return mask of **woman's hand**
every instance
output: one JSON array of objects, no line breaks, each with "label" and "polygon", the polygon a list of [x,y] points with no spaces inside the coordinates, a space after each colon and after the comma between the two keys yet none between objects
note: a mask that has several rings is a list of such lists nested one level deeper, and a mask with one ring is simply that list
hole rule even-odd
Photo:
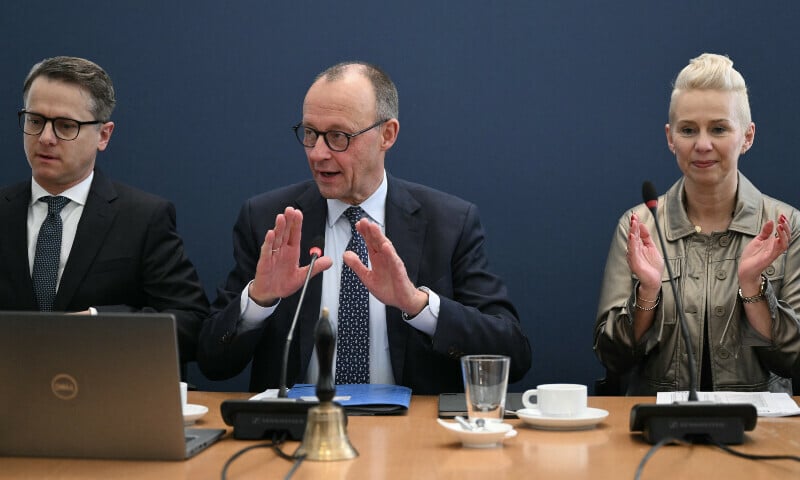
[{"label": "woman's hand", "polygon": [[789,225],[785,216],[781,213],[775,228],[775,222],[771,220],[763,225],[760,233],[750,241],[743,251],[739,262],[738,271],[739,284],[743,295],[748,296],[757,294],[760,288],[762,272],[784,252],[788,249],[791,233]]},{"label": "woman's hand", "polygon": [[650,298],[655,298],[661,287],[662,275],[664,267],[664,261],[646,226],[640,222],[637,215],[633,213],[631,217],[630,229],[628,234],[627,251],[627,261],[632,273],[638,277],[642,295],[653,294]]}]

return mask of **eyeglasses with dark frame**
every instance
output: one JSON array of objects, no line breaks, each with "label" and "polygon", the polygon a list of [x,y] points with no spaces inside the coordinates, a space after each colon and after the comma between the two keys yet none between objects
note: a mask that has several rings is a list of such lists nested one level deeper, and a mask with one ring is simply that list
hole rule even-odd
[{"label": "eyeglasses with dark frame", "polygon": [[300,123],[292,127],[299,142],[306,148],[313,148],[316,144],[319,137],[322,136],[329,149],[336,152],[344,152],[349,146],[351,139],[377,127],[388,121],[390,119],[383,119],[357,132],[351,133],[336,130],[320,131]]},{"label": "eyeglasses with dark frame", "polygon": [[68,118],[62,117],[49,118],[37,113],[30,112],[23,110],[18,111],[19,125],[23,132],[28,135],[40,135],[48,122],[52,122],[53,131],[56,137],[62,140],[69,141],[76,139],[80,133],[80,126],[105,123],[99,120],[89,121],[80,121]]}]

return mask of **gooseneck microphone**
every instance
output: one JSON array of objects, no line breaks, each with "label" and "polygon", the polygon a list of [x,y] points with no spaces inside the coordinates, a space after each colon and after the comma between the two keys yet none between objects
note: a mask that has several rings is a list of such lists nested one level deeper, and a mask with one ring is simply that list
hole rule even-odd
[{"label": "gooseneck microphone", "polygon": [[666,246],[662,232],[657,217],[658,195],[654,186],[651,181],[645,181],[642,186],[642,194],[644,202],[651,212],[653,216],[656,229],[662,250],[676,309],[678,314],[681,333],[682,338],[686,348],[689,374],[689,386],[688,401],[698,401],[694,354],[688,331],[688,323],[685,318],[682,300],[677,291],[672,270],[671,265],[666,256]]},{"label": "gooseneck microphone", "polygon": [[288,359],[294,332],[305,295],[311,276],[314,264],[319,257],[322,256],[322,248],[324,245],[324,237],[319,236],[312,239],[312,246],[309,251],[311,257],[308,270],[301,292],[293,319],[286,340],[281,367],[281,375],[278,398],[288,398],[287,378]]},{"label": "gooseneck microphone", "polygon": [[281,369],[281,377],[278,398],[268,398],[256,401],[250,400],[226,400],[221,403],[220,410],[225,423],[233,426],[233,438],[245,440],[272,439],[284,434],[291,440],[302,440],[306,428],[309,409],[315,406],[320,402],[288,398],[287,378],[288,358],[294,332],[314,265],[317,259],[322,256],[322,249],[325,239],[321,236],[313,239],[309,252],[311,259],[292,322],[287,336]]},{"label": "gooseneck microphone", "polygon": [[646,180],[642,187],[643,200],[652,213],[660,243],[679,320],[681,335],[687,354],[689,374],[689,401],[669,404],[637,404],[632,408],[630,418],[630,431],[641,431],[645,440],[652,444],[670,439],[699,443],[710,442],[714,443],[739,444],[743,442],[745,430],[749,431],[755,428],[757,417],[756,407],[751,404],[724,404],[698,401],[694,354],[688,331],[688,323],[685,318],[681,298],[677,290],[671,266],[667,256],[666,246],[657,216],[658,196],[652,183]]}]

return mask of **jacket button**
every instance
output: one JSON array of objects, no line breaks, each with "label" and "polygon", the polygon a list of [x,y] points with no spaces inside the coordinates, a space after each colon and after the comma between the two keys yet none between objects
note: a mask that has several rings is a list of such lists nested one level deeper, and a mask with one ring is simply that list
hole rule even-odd
[{"label": "jacket button", "polygon": [[771,265],[765,269],[765,271],[766,275],[771,276],[775,274],[775,267]]},{"label": "jacket button", "polygon": [[717,306],[715,307],[714,308],[714,315],[717,316],[721,317],[722,316],[725,314],[725,307],[723,306]]},{"label": "jacket button", "polygon": [[724,247],[729,245],[730,243],[730,237],[727,235],[723,235],[725,236],[720,237],[719,241],[719,245]]},{"label": "jacket button", "polygon": [[718,357],[722,359],[728,359],[730,356],[730,352],[724,347],[717,347],[716,352]]},{"label": "jacket button", "polygon": [[723,270],[719,270],[715,272],[715,277],[719,280],[725,280],[727,277],[727,272]]}]

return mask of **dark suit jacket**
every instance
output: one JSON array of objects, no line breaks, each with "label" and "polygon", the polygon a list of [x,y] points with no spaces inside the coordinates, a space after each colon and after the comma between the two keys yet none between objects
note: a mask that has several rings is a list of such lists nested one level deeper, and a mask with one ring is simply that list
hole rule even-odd
[{"label": "dark suit jacket", "polygon": [[[459,359],[462,355],[484,353],[505,354],[511,357],[510,382],[520,379],[530,367],[530,347],[502,280],[489,271],[484,246],[484,235],[475,206],[452,196],[389,176],[386,206],[386,233],[404,262],[410,279],[416,286],[428,286],[442,298],[436,332],[430,337],[408,325],[397,308],[387,307],[386,313],[391,362],[396,383],[411,387],[415,393],[424,394],[463,390]],[[273,315],[265,321],[262,329],[239,335],[235,334],[240,315],[239,298],[244,287],[253,278],[261,244],[267,231],[274,226],[275,217],[289,205],[304,212],[300,261],[304,266],[310,261],[308,251],[314,238],[325,233],[327,204],[312,180],[253,197],[244,204],[234,229],[234,254],[236,263],[212,307],[212,316],[205,322],[200,338],[198,365],[210,379],[224,379],[236,375],[252,360],[250,390],[257,391],[279,386],[281,364],[285,342],[300,292],[282,300]],[[321,275],[317,275],[310,283],[298,321],[291,350],[287,378],[290,386],[304,378],[313,349],[313,331],[320,311]]]},{"label": "dark suit jacket", "polygon": [[[181,361],[194,360],[198,334],[203,320],[208,314],[208,301],[194,267],[184,253],[182,241],[176,231],[174,206],[164,199],[110,180],[98,170],[96,171],[54,302],[54,311],[81,311],[93,306],[99,311],[136,311],[173,313],[176,317]],[[37,310],[29,268],[26,224],[32,184],[28,181],[0,189],[0,224],[4,227],[0,233],[0,310]]]}]

